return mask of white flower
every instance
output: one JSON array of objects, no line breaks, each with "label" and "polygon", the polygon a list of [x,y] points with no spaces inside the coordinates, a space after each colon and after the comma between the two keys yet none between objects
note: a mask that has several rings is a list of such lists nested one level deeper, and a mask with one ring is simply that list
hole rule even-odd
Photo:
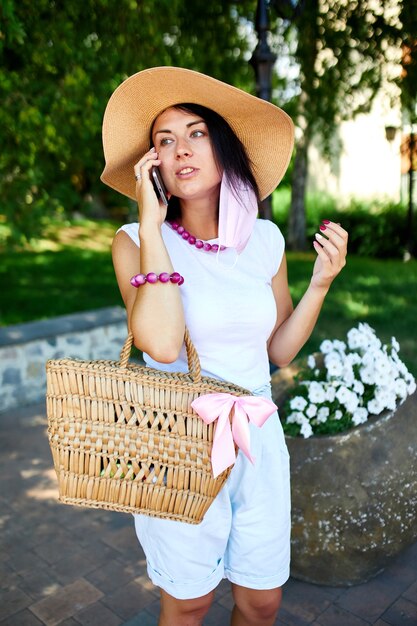
[{"label": "white flower", "polygon": [[380,414],[383,410],[384,407],[378,402],[374,399],[373,399],[368,402],[367,406],[367,410],[371,413],[376,415]]},{"label": "white flower", "polygon": [[367,342],[367,347],[380,348],[381,346],[381,341],[376,337],[375,332],[368,324],[364,323],[359,323],[358,329],[363,338],[363,340]]},{"label": "white flower", "polygon": [[358,380],[354,380],[353,385],[353,391],[359,395],[360,396],[362,396],[364,392],[364,386],[362,382]]},{"label": "white flower", "polygon": [[409,395],[413,394],[415,392],[416,388],[416,382],[412,374],[408,373],[405,376],[405,381],[407,385],[407,390]]},{"label": "white flower", "polygon": [[320,345],[320,351],[324,354],[326,354],[332,351],[333,349],[333,342],[329,340],[324,340]]},{"label": "white flower", "polygon": [[317,404],[324,402],[326,397],[325,391],[322,384],[316,381],[312,381],[309,386],[309,394],[308,392],[309,402]]},{"label": "white flower", "polygon": [[374,370],[370,367],[364,367],[360,369],[359,373],[362,381],[366,384],[371,385],[375,384],[375,374]]},{"label": "white flower", "polygon": [[385,409],[387,408],[391,410],[395,410],[396,404],[396,396],[394,392],[390,392],[388,388],[380,387],[376,389],[375,396],[375,401],[381,406]]},{"label": "white flower", "polygon": [[400,389],[404,380],[399,378],[397,379],[393,379],[388,382],[388,384],[383,387],[389,395],[393,396],[394,399],[398,398],[397,397],[397,382],[400,382]]},{"label": "white flower", "polygon": [[364,367],[374,368],[375,364],[375,362],[376,354],[374,350],[369,349],[363,354],[362,355],[361,362]]},{"label": "white flower", "polygon": [[388,387],[390,384],[392,380],[391,376],[387,373],[382,374],[375,371],[375,376],[374,380],[376,385],[379,387]]},{"label": "white flower", "polygon": [[369,341],[366,335],[359,330],[353,327],[347,334],[348,346],[351,350],[365,348],[369,345]]},{"label": "white flower", "polygon": [[391,365],[390,361],[388,357],[382,353],[380,353],[376,355],[376,356],[374,365],[377,373],[383,376],[387,374],[389,375],[391,371]]},{"label": "white flower", "polygon": [[352,413],[356,409],[359,404],[359,399],[357,395],[352,391],[343,385],[339,387],[339,388],[336,394],[336,397],[340,404],[344,406],[349,413]]},{"label": "white flower", "polygon": [[352,352],[345,355],[345,364],[348,365],[352,366],[358,364],[362,362],[361,356],[356,352]]},{"label": "white flower", "polygon": [[333,344],[334,350],[336,350],[342,353],[344,353],[346,350],[346,344],[342,341],[335,339],[337,340],[333,340]]},{"label": "white flower", "polygon": [[401,361],[399,357],[397,352],[393,351],[391,351],[391,359],[396,363],[400,363]]},{"label": "white flower", "polygon": [[307,360],[307,364],[310,369],[314,369],[316,367],[316,363],[315,358],[313,355],[309,355],[308,359]]},{"label": "white flower", "polygon": [[400,374],[405,377],[406,377],[408,373],[409,373],[407,368],[404,363],[399,360],[397,361],[396,362],[396,366],[399,373]]},{"label": "white flower", "polygon": [[396,394],[395,393],[391,393],[393,394],[390,394],[388,399],[386,403],[386,408],[392,411],[395,411],[397,404],[396,398]]},{"label": "white flower", "polygon": [[349,387],[353,385],[355,378],[354,372],[351,366],[344,366],[342,374],[345,385]]},{"label": "white flower", "polygon": [[352,420],[355,426],[366,422],[368,418],[368,413],[367,409],[363,407],[358,407],[354,412],[352,416]]},{"label": "white flower", "polygon": [[340,386],[336,393],[336,397],[339,401],[342,405],[343,404],[348,400],[350,396],[350,392],[346,386],[342,385],[343,386]]},{"label": "white flower", "polygon": [[396,396],[402,400],[404,400],[407,396],[408,395],[407,384],[403,378],[398,378],[395,382],[395,386],[393,390],[394,391]]},{"label": "white flower", "polygon": [[297,412],[293,412],[287,417],[286,422],[291,423],[302,424],[305,419],[306,419],[303,413],[299,412],[295,411]]},{"label": "white flower", "polygon": [[378,338],[374,337],[373,337],[370,342],[371,347],[374,349],[379,349],[382,347],[382,343],[381,342]]},{"label": "white flower", "polygon": [[300,433],[304,438],[308,438],[312,436],[313,434],[313,430],[311,425],[308,420],[307,420],[302,423]]},{"label": "white flower", "polygon": [[[365,323],[360,323],[356,328],[352,328],[347,334],[347,342],[326,339],[321,342],[320,349],[324,357],[324,364],[320,367],[313,355],[308,356],[307,363],[312,379],[307,375],[302,384],[308,393],[308,401],[301,395],[294,396],[289,404],[291,410],[286,422],[299,424],[302,437],[310,437],[318,424],[325,425],[329,419],[340,420],[345,416],[352,417],[352,423],[356,426],[367,421],[369,414],[378,415],[386,409],[393,411],[410,394],[416,392],[416,380],[398,356],[400,345],[393,336],[389,345],[383,345],[371,327]],[[322,426],[321,431],[326,433],[326,426]]]},{"label": "white flower", "polygon": [[309,418],[314,418],[317,413],[317,406],[314,404],[310,404],[305,412],[306,416]]},{"label": "white flower", "polygon": [[362,322],[361,321],[358,325],[359,332],[366,335],[366,334],[370,334],[374,333],[373,329],[366,323]]},{"label": "white flower", "polygon": [[352,391],[349,390],[349,394],[345,402],[344,402],[346,409],[349,413],[353,413],[357,408],[359,405],[359,399],[357,395]]},{"label": "white flower", "polygon": [[304,397],[300,396],[295,396],[297,397],[292,398],[290,402],[290,408],[293,410],[303,411],[304,409],[307,405],[308,404]]},{"label": "white flower", "polygon": [[400,375],[399,366],[399,365],[401,362],[391,357],[390,360],[391,370],[391,374],[393,377],[397,377]]},{"label": "white flower", "polygon": [[319,409],[317,415],[317,423],[322,423],[326,422],[329,415],[329,408],[324,406]]},{"label": "white flower", "polygon": [[342,374],[343,368],[342,361],[339,354],[334,351],[327,353],[324,359],[325,366],[330,377],[338,377]]},{"label": "white flower", "polygon": [[336,396],[336,391],[335,387],[329,385],[326,390],[326,400],[329,402],[333,402]]},{"label": "white flower", "polygon": [[395,337],[392,337],[391,339],[391,343],[392,349],[396,351],[397,352],[399,352],[400,348],[400,346],[398,342]]}]

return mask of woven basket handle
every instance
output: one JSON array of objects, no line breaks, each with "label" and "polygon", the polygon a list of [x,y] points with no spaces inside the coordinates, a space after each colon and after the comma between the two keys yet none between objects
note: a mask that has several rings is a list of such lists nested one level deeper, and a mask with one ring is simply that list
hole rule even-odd
[{"label": "woven basket handle", "polygon": [[[189,334],[188,328],[186,326],[185,331],[184,340],[186,349],[189,373],[193,381],[197,383],[201,382],[201,368],[199,358],[196,350]],[[120,354],[119,366],[122,368],[127,368],[129,360],[133,343],[133,333],[129,332]]]}]

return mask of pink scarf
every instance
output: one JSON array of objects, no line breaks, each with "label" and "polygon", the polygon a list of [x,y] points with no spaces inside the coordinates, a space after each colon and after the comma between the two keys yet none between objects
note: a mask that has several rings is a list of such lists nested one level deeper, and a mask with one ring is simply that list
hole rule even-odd
[{"label": "pink scarf", "polygon": [[225,173],[223,175],[220,191],[219,212],[219,244],[228,247],[235,248],[238,254],[242,252],[246,245],[251,235],[258,212],[258,205],[256,196],[253,190],[241,183],[235,191]]}]

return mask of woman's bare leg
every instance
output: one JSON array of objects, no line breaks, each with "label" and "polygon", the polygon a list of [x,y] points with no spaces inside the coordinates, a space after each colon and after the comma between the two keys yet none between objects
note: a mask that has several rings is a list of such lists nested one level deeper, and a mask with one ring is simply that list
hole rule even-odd
[{"label": "woman's bare leg", "polygon": [[232,613],[231,626],[273,626],[279,609],[282,597],[282,592],[281,588],[277,588],[270,590],[257,590],[246,588],[232,583],[232,591],[235,602],[235,606]]},{"label": "woman's bare leg", "polygon": [[178,600],[166,592],[161,589],[161,608],[159,622],[159,626],[201,626],[204,618],[210,607],[214,597],[214,591],[204,596],[189,600]]}]

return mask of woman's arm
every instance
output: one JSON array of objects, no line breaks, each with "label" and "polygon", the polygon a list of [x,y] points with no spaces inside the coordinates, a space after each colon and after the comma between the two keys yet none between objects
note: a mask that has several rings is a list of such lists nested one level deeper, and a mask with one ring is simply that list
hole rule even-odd
[{"label": "woman's arm", "polygon": [[322,235],[317,236],[314,246],[318,254],[309,287],[295,309],[293,308],[288,286],[286,261],[285,256],[279,270],[272,282],[272,286],[277,306],[277,322],[268,344],[268,352],[270,360],[279,367],[284,367],[292,361],[309,338],[314,328],[326,295],[333,280],[339,273],[346,263],[347,244],[348,234],[340,225],[333,223],[328,223]]},{"label": "woman's arm", "polygon": [[134,274],[154,272],[158,274],[165,272],[171,273],[175,271],[162,237],[161,226],[166,216],[166,207],[158,202],[149,178],[149,168],[160,163],[155,152],[151,151],[140,161],[143,179],[137,184],[137,194],[140,211],[140,245],[139,249],[126,233],[120,231],[114,239],[112,248],[113,262],[120,291],[127,310],[129,328],[133,333],[135,345],[141,350],[149,354],[154,360],[165,363],[174,362],[178,357],[184,340],[185,323],[180,288],[177,284],[167,283],[145,284],[136,289],[130,283],[130,279]]}]

